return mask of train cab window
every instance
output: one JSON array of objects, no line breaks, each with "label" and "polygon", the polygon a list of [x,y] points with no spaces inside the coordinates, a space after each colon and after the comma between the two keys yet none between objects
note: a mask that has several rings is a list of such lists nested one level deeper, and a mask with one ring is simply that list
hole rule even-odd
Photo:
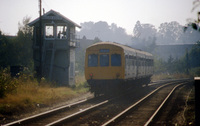
[{"label": "train cab window", "polygon": [[94,54],[90,54],[92,55],[88,55],[88,66],[91,67],[96,67],[98,64],[98,55]]},{"label": "train cab window", "polygon": [[112,54],[111,57],[111,66],[121,66],[121,55],[119,54]]},{"label": "train cab window", "polygon": [[109,66],[109,55],[107,54],[101,54],[100,57],[100,66]]}]

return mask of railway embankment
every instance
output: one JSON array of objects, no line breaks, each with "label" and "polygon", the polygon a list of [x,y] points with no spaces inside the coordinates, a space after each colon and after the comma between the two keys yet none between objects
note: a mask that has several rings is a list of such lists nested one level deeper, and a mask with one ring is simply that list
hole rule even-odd
[{"label": "railway embankment", "polygon": [[34,77],[29,75],[23,74],[18,76],[20,77],[16,78],[12,78],[9,73],[9,72],[5,70],[0,72],[0,89],[1,93],[3,93],[0,98],[0,124],[21,118],[30,115],[45,111],[53,107],[60,106],[64,104],[68,104],[84,98],[86,97],[90,97],[93,95],[88,92],[88,89],[84,81],[83,77],[78,77],[77,79],[77,83],[75,87],[56,87],[54,83],[50,83],[43,78],[41,82],[42,83],[38,83],[36,79],[32,78]]}]

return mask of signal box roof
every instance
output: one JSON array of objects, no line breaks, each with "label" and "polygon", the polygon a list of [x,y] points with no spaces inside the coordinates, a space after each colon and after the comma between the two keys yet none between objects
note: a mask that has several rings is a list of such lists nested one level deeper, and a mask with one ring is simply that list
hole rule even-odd
[{"label": "signal box roof", "polygon": [[[54,11],[55,10],[51,10],[49,11],[43,15],[42,16],[42,20],[47,20],[56,21],[60,20],[58,21],[62,21],[72,26],[74,26],[80,28],[81,28],[81,26],[72,21],[58,12]],[[39,22],[39,16],[38,18],[34,20],[27,25],[31,26],[35,26],[34,25]]]}]

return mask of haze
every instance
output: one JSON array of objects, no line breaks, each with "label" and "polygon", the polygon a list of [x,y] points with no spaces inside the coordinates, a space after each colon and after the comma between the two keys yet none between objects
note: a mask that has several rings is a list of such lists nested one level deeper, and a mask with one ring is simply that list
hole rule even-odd
[{"label": "haze", "polygon": [[[155,25],[157,27],[162,23],[167,22],[176,21],[180,23],[181,25],[185,25],[187,23],[186,19],[191,18],[196,19],[196,12],[191,12],[193,0],[132,0],[88,0],[42,0],[42,5],[46,12],[52,9],[59,12],[70,19],[79,24],[85,22],[91,21],[95,22],[102,21],[106,21],[110,25],[114,23],[121,27],[125,29],[128,34],[133,34],[133,29],[135,25],[138,20],[142,23],[147,23]],[[38,17],[38,10],[39,12],[38,4],[38,0],[0,0],[0,30],[5,34],[12,35],[16,35],[18,28],[18,22],[21,22],[25,16],[29,16],[33,20]]]}]

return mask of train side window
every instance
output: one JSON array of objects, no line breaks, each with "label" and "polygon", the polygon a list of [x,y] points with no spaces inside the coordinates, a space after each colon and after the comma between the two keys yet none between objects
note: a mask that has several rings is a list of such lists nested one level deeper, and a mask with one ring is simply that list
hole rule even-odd
[{"label": "train side window", "polygon": [[101,54],[100,57],[100,66],[109,66],[109,55],[107,54]]},{"label": "train side window", "polygon": [[96,67],[98,64],[98,55],[96,54],[92,54],[88,55],[88,66],[91,67]]},{"label": "train side window", "polygon": [[111,57],[111,66],[121,66],[121,55],[119,54],[112,54]]}]

